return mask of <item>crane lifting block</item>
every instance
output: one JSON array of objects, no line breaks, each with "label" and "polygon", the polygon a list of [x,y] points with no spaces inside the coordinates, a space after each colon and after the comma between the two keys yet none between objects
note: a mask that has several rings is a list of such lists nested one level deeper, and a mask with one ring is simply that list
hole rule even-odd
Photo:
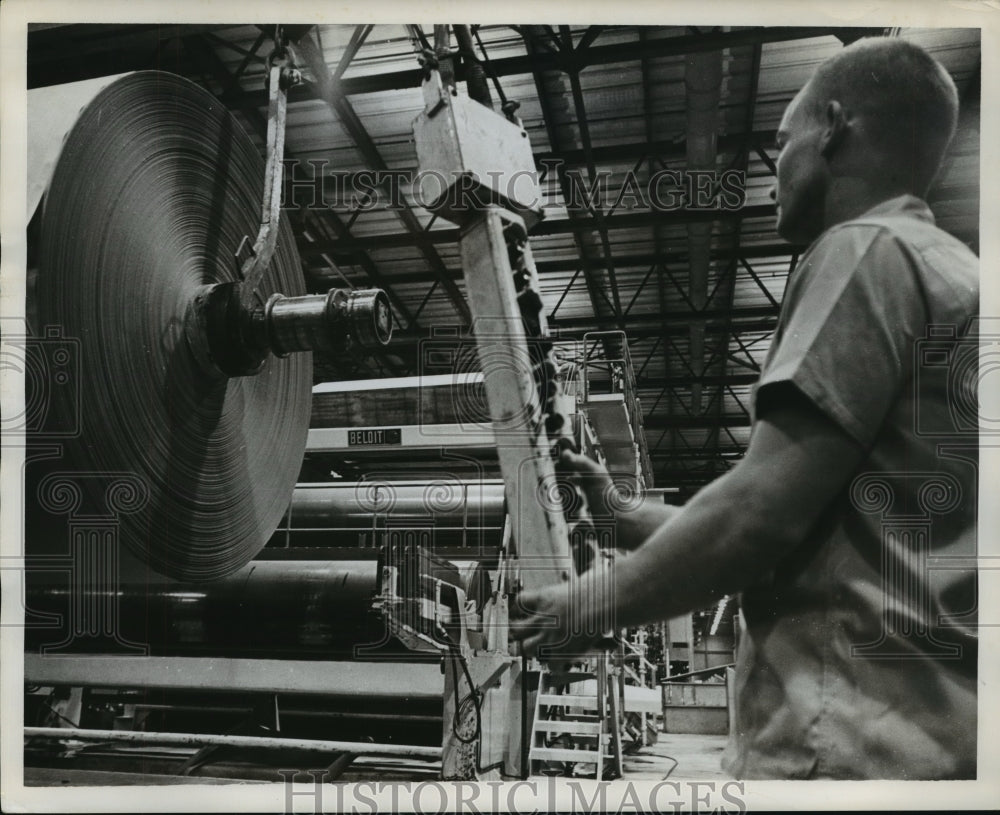
[{"label": "crane lifting block", "polygon": [[484,208],[492,204],[520,215],[529,231],[543,216],[541,196],[529,137],[518,119],[510,120],[444,84],[438,71],[433,71],[423,83],[425,107],[413,124],[419,168],[415,195],[418,201],[429,210],[459,225],[463,225],[481,213]]}]

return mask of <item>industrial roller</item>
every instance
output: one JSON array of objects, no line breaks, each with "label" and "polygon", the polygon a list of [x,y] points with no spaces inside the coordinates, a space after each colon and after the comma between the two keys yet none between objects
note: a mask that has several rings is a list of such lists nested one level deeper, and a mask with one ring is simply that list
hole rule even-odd
[{"label": "industrial roller", "polygon": [[412,482],[374,478],[357,482],[297,484],[289,506],[268,547],[324,547],[369,548],[378,546],[387,533],[424,533],[431,548],[456,547],[473,552],[495,556],[502,542],[505,519],[504,488],[501,481],[464,481],[447,475],[435,480]]},{"label": "industrial roller", "polygon": [[[281,142],[283,138],[285,69],[272,65],[271,101],[281,138],[269,138],[268,165],[235,119],[211,94],[183,78],[160,72],[138,72],[109,83],[86,105],[66,137],[46,190],[38,231],[37,276],[30,312],[37,317],[36,335],[64,339],[78,360],[78,388],[51,388],[51,413],[81,432],[65,441],[65,458],[48,469],[122,478],[118,540],[142,561],[164,575],[199,583],[237,572],[265,545],[285,510],[302,460],[310,414],[311,349],[341,354],[347,347],[376,348],[387,343],[392,321],[384,292],[340,291],[307,296],[291,228],[279,215]],[[51,513],[80,506],[87,478],[71,483],[30,485],[42,510]]]},{"label": "industrial roller", "polygon": [[[331,660],[413,658],[413,654],[390,635],[384,619],[370,608],[379,589],[381,561],[370,560],[293,561],[255,560],[234,574],[211,584],[145,581],[123,581],[117,592],[121,614],[114,634],[102,640],[83,638],[66,640],[64,631],[29,627],[25,636],[29,651],[116,653],[139,647],[152,656],[254,657]],[[28,604],[36,614],[68,615],[74,602],[71,589],[61,582],[34,581],[29,585]],[[445,582],[461,589],[480,609],[489,594],[490,577],[478,563],[441,567],[439,574]]]}]

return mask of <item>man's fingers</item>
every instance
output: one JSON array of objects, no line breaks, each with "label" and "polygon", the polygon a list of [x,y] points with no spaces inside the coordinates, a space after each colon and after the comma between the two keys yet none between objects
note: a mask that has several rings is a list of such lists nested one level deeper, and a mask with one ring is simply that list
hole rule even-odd
[{"label": "man's fingers", "polygon": [[606,475],[607,473],[604,467],[597,462],[586,456],[575,453],[569,450],[563,450],[559,457],[558,463],[568,472],[573,472],[583,475]]},{"label": "man's fingers", "polygon": [[560,456],[557,469],[558,473],[580,487],[586,496],[592,513],[596,515],[606,515],[613,514],[607,504],[607,498],[613,486],[610,474],[604,466],[585,456],[565,451]]},{"label": "man's fingers", "polygon": [[540,655],[546,659],[570,650],[574,653],[581,650],[579,647],[574,648],[571,639],[562,633],[555,635],[551,629],[541,629],[535,628],[521,630],[517,636],[512,629],[511,634],[520,642],[520,650],[522,654],[529,656],[536,656]]},{"label": "man's fingers", "polygon": [[544,640],[550,639],[565,625],[566,603],[562,593],[566,591],[566,587],[559,583],[551,587],[534,591],[523,591],[517,595],[510,607],[509,633],[513,639],[527,642],[536,636]]}]

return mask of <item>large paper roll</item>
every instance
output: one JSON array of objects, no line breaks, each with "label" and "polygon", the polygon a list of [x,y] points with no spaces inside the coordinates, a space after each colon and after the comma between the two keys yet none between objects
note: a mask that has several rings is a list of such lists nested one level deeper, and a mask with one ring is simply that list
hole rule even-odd
[{"label": "large paper roll", "polygon": [[67,136],[82,112],[102,90],[128,74],[121,74],[71,83],[34,89],[27,93],[27,151],[28,169],[27,221],[31,220],[45,193]]},{"label": "large paper roll", "polygon": [[[39,328],[67,359],[65,383],[53,383],[49,394],[54,426],[79,429],[63,441],[66,455],[32,488],[37,510],[50,516],[109,515],[116,519],[118,539],[141,560],[165,575],[185,580],[212,580],[238,571],[265,545],[287,506],[303,457],[310,409],[311,353],[268,359],[258,375],[234,378],[207,373],[196,361],[184,333],[189,306],[203,285],[235,280],[239,265],[234,255],[246,235],[252,241],[259,227],[264,170],[263,158],[230,112],[205,90],[183,78],[160,72],[140,72],[82,87],[61,87],[32,100],[33,126],[50,132],[32,153],[35,178],[32,189],[47,187],[40,223],[36,301]],[[291,228],[283,217],[276,252],[257,293],[265,300],[272,293],[303,294],[305,286]],[[60,142],[53,169],[51,151]]]}]

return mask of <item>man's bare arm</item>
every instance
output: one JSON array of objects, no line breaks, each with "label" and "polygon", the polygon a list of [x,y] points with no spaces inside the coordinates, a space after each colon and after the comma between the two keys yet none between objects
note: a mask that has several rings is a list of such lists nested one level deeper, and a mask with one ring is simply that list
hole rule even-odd
[{"label": "man's bare arm", "polygon": [[[787,388],[780,403],[772,400],[756,424],[747,455],[732,471],[706,487],[662,525],[635,551],[616,559],[613,596],[603,606],[614,613],[617,628],[667,618],[705,606],[719,597],[742,589],[806,539],[810,530],[856,469],[865,454],[860,446],[797,391]],[[521,596],[521,607],[535,610],[513,625],[514,636],[523,639],[525,650],[532,652],[539,645],[564,643],[566,632],[548,627],[540,615],[553,614],[565,621],[571,597],[597,597],[603,590],[593,573],[563,585]]]}]

